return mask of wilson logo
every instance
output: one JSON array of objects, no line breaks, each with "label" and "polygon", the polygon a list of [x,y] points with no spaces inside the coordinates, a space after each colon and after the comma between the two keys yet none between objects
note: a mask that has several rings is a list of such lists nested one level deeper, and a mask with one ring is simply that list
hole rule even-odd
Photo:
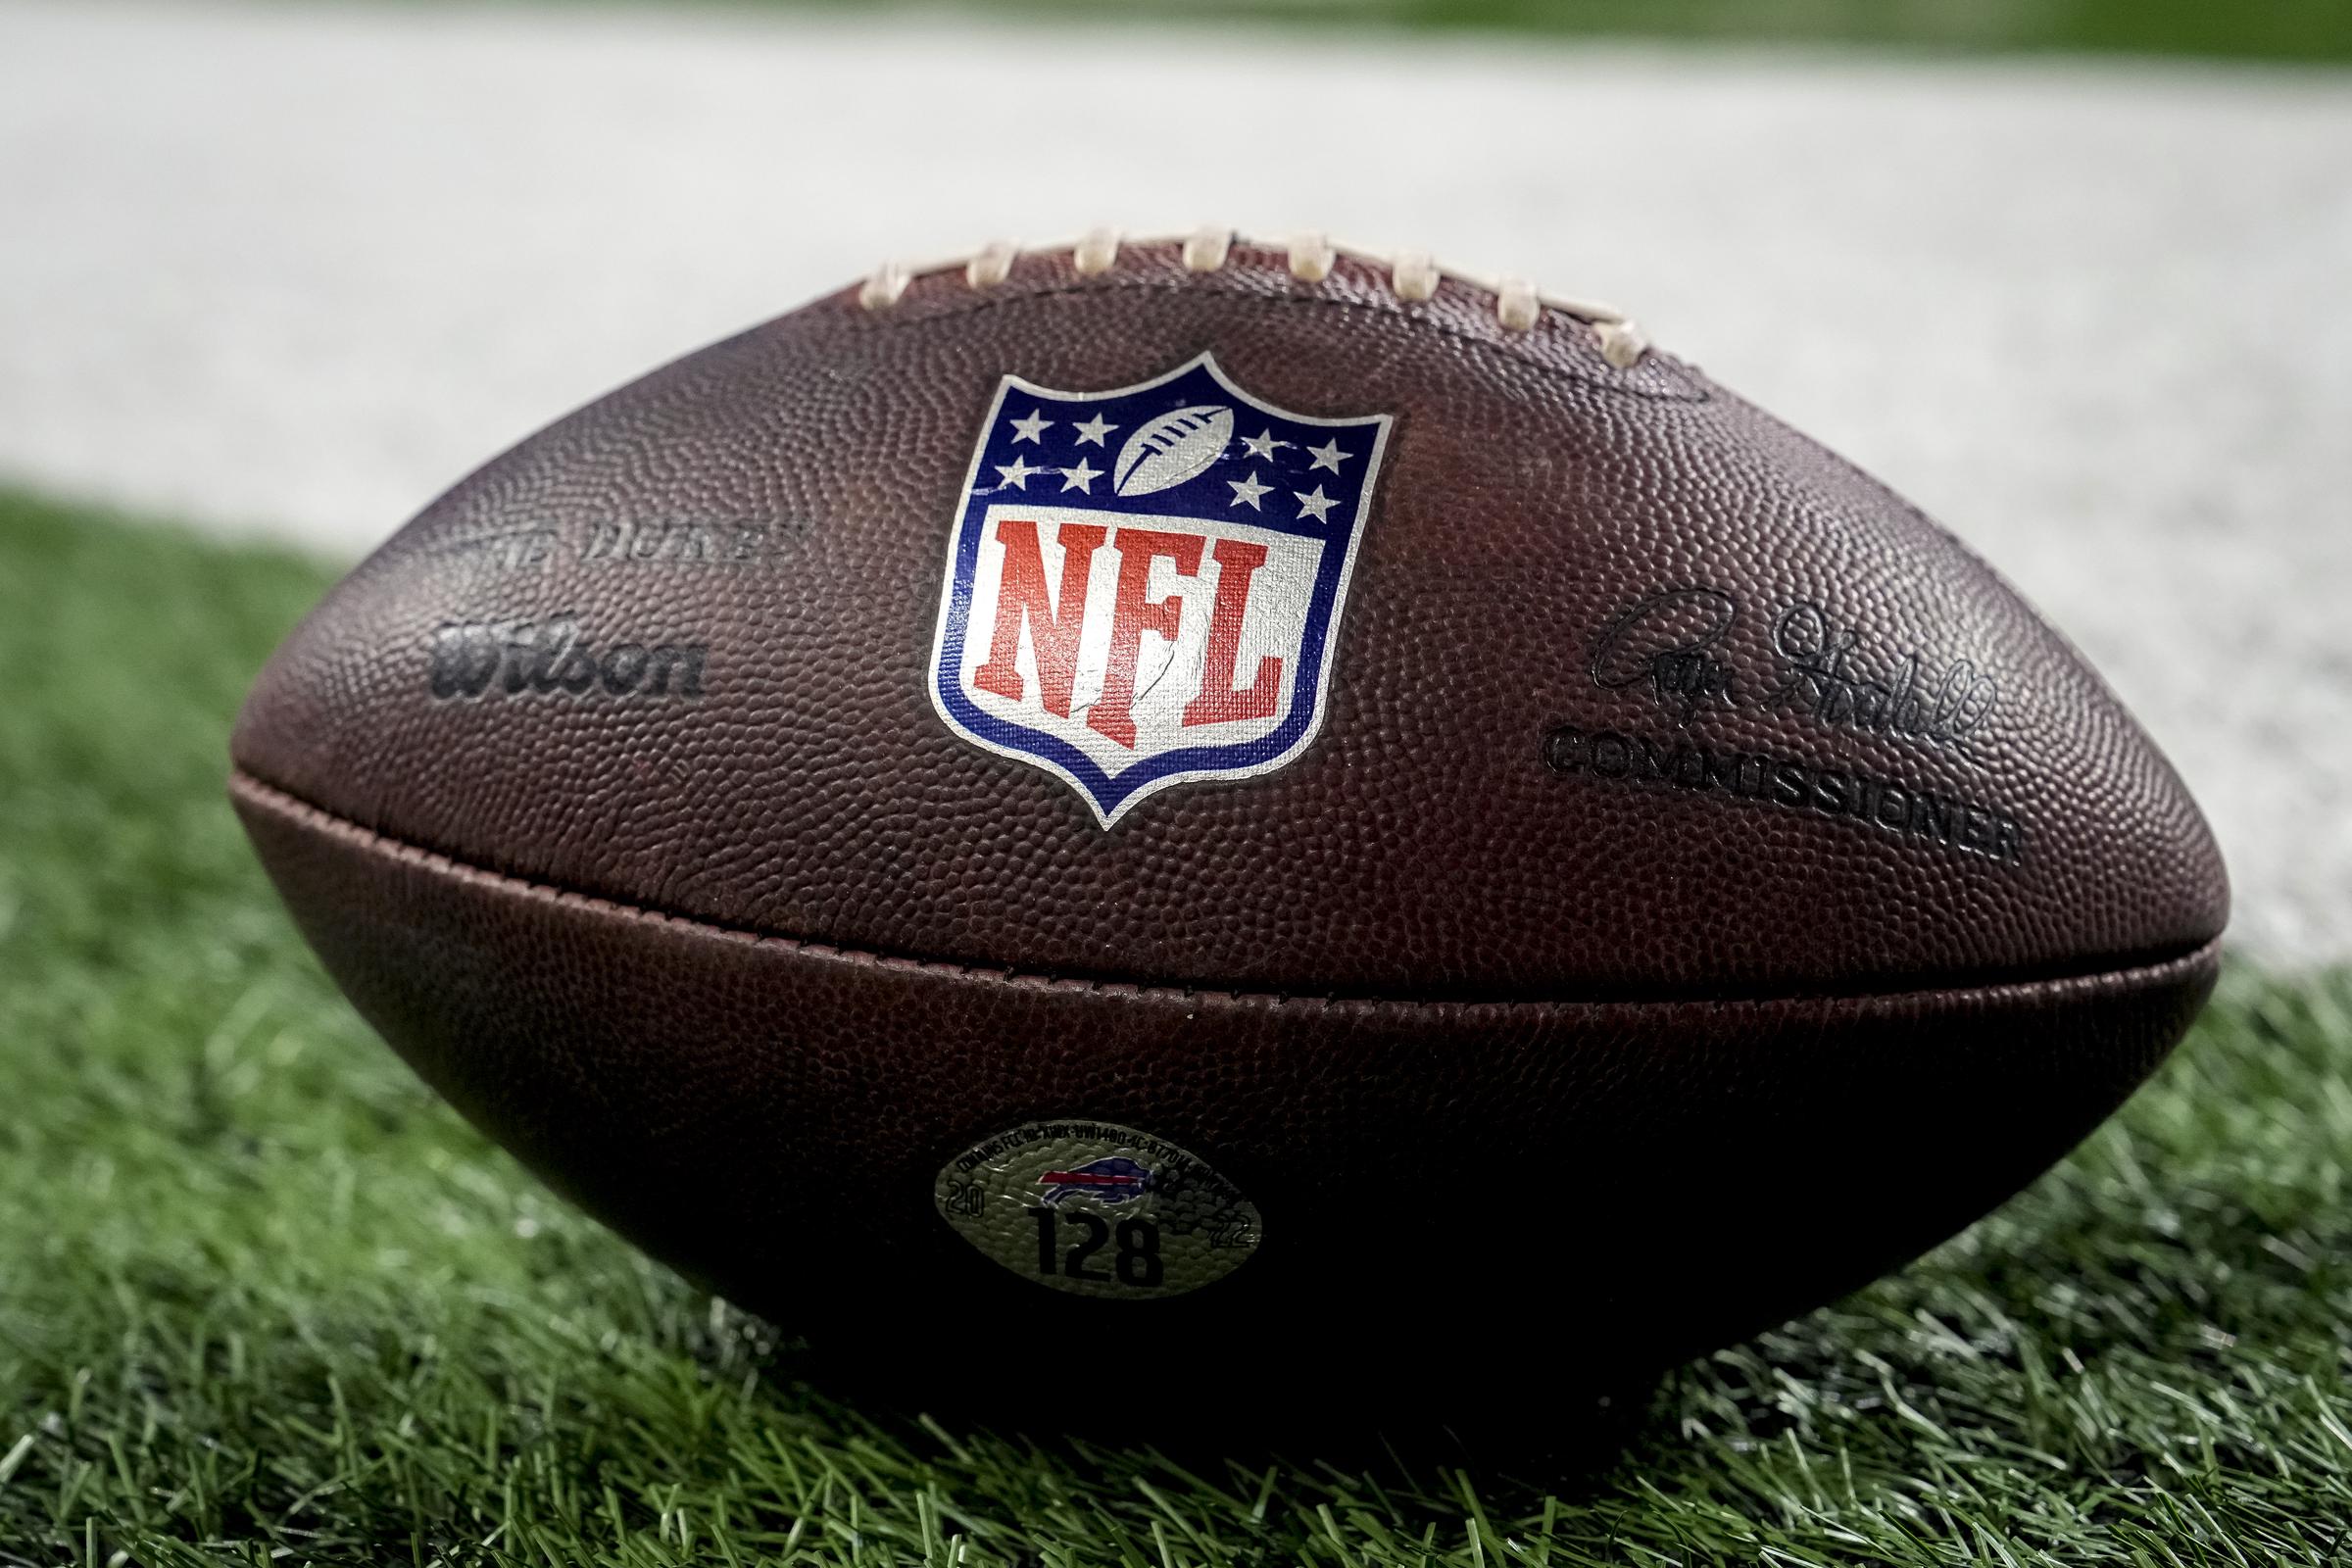
[{"label": "wilson logo", "polygon": [[626,641],[602,647],[583,637],[577,619],[566,612],[540,621],[450,622],[436,629],[430,646],[429,680],[432,697],[445,700],[482,699],[493,694],[587,697],[592,695],[700,698],[709,647],[699,643]]}]

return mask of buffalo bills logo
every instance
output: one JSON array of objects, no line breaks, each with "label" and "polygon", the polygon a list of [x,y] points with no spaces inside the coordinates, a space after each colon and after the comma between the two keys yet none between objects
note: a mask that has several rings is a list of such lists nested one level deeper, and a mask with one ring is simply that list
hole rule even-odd
[{"label": "buffalo bills logo", "polygon": [[1041,1201],[1055,1208],[1072,1197],[1085,1196],[1104,1204],[1114,1205],[1130,1201],[1153,1190],[1154,1171],[1131,1158],[1111,1155],[1066,1170],[1049,1170],[1038,1176],[1038,1184],[1045,1189]]},{"label": "buffalo bills logo", "polygon": [[1291,414],[1242,391],[1206,355],[1152,382],[1100,394],[1054,392],[1007,374],[998,385],[959,501],[930,668],[932,702],[948,724],[977,746],[1044,767],[1078,790],[1104,828],[1149,795],[1182,781],[1248,777],[1285,765],[1310,744],[1323,718],[1332,649],[1391,421],[1386,414],[1327,419]]}]

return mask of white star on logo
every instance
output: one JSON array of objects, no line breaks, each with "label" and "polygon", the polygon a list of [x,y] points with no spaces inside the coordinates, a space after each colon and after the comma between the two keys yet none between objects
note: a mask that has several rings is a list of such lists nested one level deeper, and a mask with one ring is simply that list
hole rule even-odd
[{"label": "white star on logo", "polygon": [[1026,466],[1024,460],[1016,455],[1014,464],[1009,466],[996,466],[1001,477],[1001,485],[1025,490],[1026,479],[1035,473],[1049,470]]},{"label": "white star on logo", "polygon": [[1318,522],[1328,521],[1327,514],[1330,509],[1338,504],[1337,498],[1326,497],[1320,485],[1310,494],[1293,492],[1299,505],[1299,517],[1311,516]]},{"label": "white star on logo", "polygon": [[1029,441],[1042,445],[1042,434],[1051,424],[1035,410],[1027,417],[1010,421],[1015,441]]},{"label": "white star on logo", "polygon": [[1253,470],[1244,481],[1227,481],[1234,494],[1228,506],[1246,504],[1255,511],[1260,510],[1260,498],[1270,492],[1272,487],[1259,483]]},{"label": "white star on logo", "polygon": [[1312,457],[1310,471],[1315,468],[1327,468],[1336,474],[1340,471],[1340,463],[1351,455],[1341,451],[1335,438],[1327,441],[1324,446],[1306,449]]},{"label": "white star on logo", "polygon": [[1059,470],[1064,480],[1063,489],[1065,493],[1072,488],[1091,495],[1091,484],[1094,478],[1101,476],[1102,470],[1096,470],[1082,458],[1080,464],[1072,467],[1065,467]]},{"label": "white star on logo", "polygon": [[1262,461],[1272,463],[1276,447],[1288,446],[1292,443],[1274,438],[1269,427],[1256,438],[1244,438],[1243,444],[1250,453]]},{"label": "white star on logo", "polygon": [[1075,423],[1074,428],[1080,442],[1103,446],[1107,433],[1119,427],[1106,421],[1098,414],[1091,420]]}]

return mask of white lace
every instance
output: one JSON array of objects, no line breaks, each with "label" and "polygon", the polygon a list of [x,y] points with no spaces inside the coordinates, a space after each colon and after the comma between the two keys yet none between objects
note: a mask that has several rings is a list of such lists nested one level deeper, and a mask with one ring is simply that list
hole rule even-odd
[{"label": "white lace", "polygon": [[[1290,273],[1305,283],[1327,280],[1338,258],[1345,257],[1388,270],[1391,288],[1399,300],[1416,303],[1433,299],[1443,279],[1492,295],[1498,323],[1511,332],[1533,329],[1547,310],[1593,327],[1603,359],[1614,368],[1628,368],[1639,363],[1650,344],[1639,325],[1621,312],[1602,303],[1541,293],[1531,282],[1513,277],[1490,279],[1442,267],[1424,252],[1405,252],[1391,256],[1336,244],[1322,234],[1309,231],[1284,243]],[[1115,268],[1122,246],[1181,244],[1182,263],[1190,272],[1212,273],[1224,268],[1237,235],[1230,228],[1204,227],[1187,235],[1125,239],[1114,229],[1097,228],[1073,243],[1024,248],[998,241],[969,256],[919,265],[885,264],[864,282],[858,297],[864,308],[877,311],[895,305],[915,276],[960,269],[968,288],[981,291],[1003,283],[1019,255],[1070,251],[1076,271],[1093,277]]]}]

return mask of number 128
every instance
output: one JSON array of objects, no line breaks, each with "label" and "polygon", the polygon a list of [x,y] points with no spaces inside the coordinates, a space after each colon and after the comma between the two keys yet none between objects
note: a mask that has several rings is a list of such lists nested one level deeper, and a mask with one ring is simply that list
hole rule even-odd
[{"label": "number 128", "polygon": [[[1132,1287],[1147,1288],[1160,1285],[1163,1276],[1158,1229],[1152,1221],[1138,1217],[1120,1221],[1114,1229],[1094,1212],[1077,1211],[1064,1215],[1050,1207],[1038,1206],[1026,1209],[1037,1225],[1037,1268],[1041,1276],[1102,1281],[1114,1281]],[[1082,1238],[1064,1251],[1060,1244],[1060,1225],[1065,1219],[1070,1228],[1083,1232]],[[1108,1273],[1091,1262],[1115,1238],[1116,1247]]]}]

